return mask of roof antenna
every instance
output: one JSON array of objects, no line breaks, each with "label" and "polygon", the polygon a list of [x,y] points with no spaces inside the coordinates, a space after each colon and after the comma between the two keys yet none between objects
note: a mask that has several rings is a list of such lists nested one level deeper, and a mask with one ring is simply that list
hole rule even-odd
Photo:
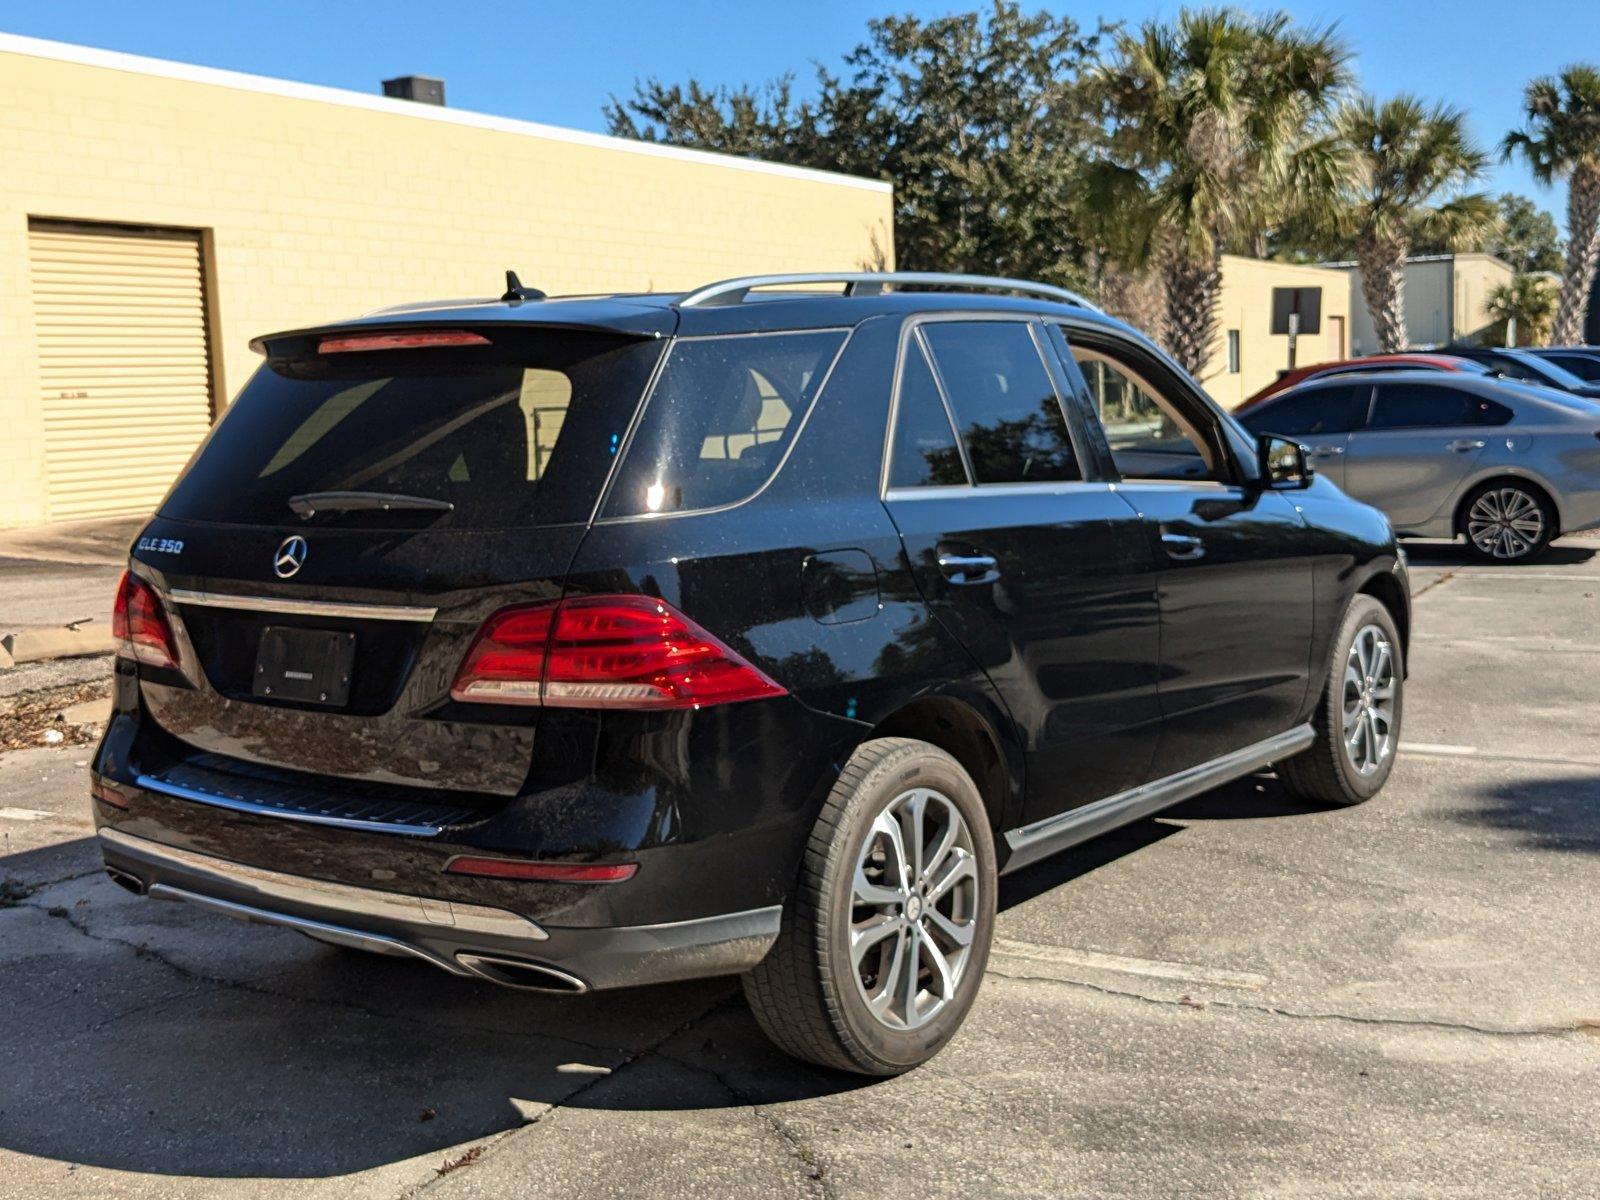
[{"label": "roof antenna", "polygon": [[511,303],[520,303],[526,301],[542,300],[546,298],[546,293],[537,289],[523,286],[514,270],[507,270],[505,274],[507,290],[501,298],[502,302]]}]

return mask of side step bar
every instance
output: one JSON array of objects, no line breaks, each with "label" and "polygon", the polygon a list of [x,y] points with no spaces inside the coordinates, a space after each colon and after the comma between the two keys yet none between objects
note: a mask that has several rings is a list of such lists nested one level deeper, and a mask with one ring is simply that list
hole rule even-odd
[{"label": "side step bar", "polygon": [[1142,818],[1306,750],[1313,744],[1314,734],[1309,723],[1216,759],[1008,832],[1004,836],[1011,853],[1001,873],[1007,873],[1032,864],[1052,854]]}]

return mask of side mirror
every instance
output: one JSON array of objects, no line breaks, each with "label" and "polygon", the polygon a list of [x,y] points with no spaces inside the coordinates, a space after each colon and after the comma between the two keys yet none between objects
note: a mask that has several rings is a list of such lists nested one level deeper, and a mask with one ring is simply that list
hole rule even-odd
[{"label": "side mirror", "polygon": [[1309,487],[1315,472],[1307,457],[1304,447],[1294,440],[1270,434],[1262,434],[1257,441],[1261,486],[1275,490],[1297,490]]}]

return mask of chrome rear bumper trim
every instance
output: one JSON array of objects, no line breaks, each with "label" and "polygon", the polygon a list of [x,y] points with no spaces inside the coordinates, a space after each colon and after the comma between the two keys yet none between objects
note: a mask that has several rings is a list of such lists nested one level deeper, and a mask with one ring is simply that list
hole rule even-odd
[{"label": "chrome rear bumper trim", "polygon": [[[549,934],[531,920],[504,909],[401,894],[267,870],[134,837],[112,828],[102,828],[98,835],[105,850],[114,851],[123,869],[136,868],[155,875],[148,885],[151,897],[186,900],[228,915],[289,926],[318,936],[341,935],[347,942],[373,940],[394,946],[445,967],[445,961],[413,944],[402,932],[413,929],[420,937],[490,937],[496,944],[541,943]],[[376,923],[395,931],[394,935],[345,927],[340,918]],[[292,913],[283,911],[284,906],[300,910]]]},{"label": "chrome rear bumper trim", "polygon": [[174,588],[167,593],[171,601],[180,605],[234,609],[267,613],[306,615],[335,618],[421,622],[432,622],[438,611],[433,607],[386,605],[262,596],[254,596]]}]

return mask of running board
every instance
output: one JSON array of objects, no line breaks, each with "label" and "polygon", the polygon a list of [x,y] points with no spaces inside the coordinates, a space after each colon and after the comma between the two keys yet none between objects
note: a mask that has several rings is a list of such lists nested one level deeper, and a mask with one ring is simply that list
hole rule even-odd
[{"label": "running board", "polygon": [[1010,853],[1001,873],[1011,872],[1062,850],[1159,811],[1308,749],[1315,740],[1309,723],[1214,760],[1005,833]]}]

